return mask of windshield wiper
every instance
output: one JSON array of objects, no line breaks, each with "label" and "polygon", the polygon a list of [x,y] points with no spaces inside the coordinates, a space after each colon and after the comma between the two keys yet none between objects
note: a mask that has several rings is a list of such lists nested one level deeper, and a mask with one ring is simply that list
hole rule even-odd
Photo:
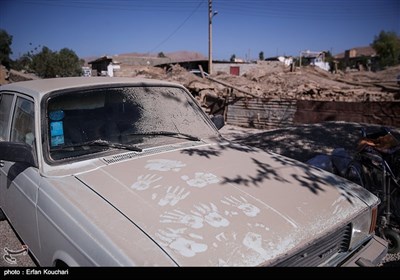
[{"label": "windshield wiper", "polygon": [[89,141],[81,143],[69,145],[58,147],[53,148],[52,151],[63,150],[65,150],[69,148],[79,147],[88,146],[103,146],[111,148],[121,149],[139,152],[142,152],[142,149],[138,147],[126,144],[116,143],[110,142],[105,140],[97,139],[98,140]]},{"label": "windshield wiper", "polygon": [[192,141],[200,141],[201,139],[195,136],[189,134],[177,132],[161,131],[156,131],[152,132],[148,132],[132,133],[128,135],[141,135],[158,136],[156,135],[166,136],[177,137],[182,136]]}]

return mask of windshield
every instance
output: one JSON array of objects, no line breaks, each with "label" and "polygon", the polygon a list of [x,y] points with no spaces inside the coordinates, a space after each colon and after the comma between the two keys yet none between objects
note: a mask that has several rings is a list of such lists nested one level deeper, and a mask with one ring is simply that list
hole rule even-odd
[{"label": "windshield", "polygon": [[121,87],[117,88],[105,88],[63,93],[49,99],[47,108],[50,157],[55,160],[85,155],[112,149],[123,149],[140,151],[145,148],[174,143],[181,141],[194,141],[217,136],[218,132],[206,121],[199,108],[185,91],[179,88],[171,87]]}]

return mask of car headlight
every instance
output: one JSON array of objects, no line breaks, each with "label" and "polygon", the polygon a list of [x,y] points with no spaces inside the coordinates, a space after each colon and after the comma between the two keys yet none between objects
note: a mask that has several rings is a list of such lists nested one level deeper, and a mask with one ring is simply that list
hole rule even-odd
[{"label": "car headlight", "polygon": [[374,231],[376,225],[377,211],[377,205],[369,210],[363,213],[352,221],[352,234],[349,249],[352,250],[356,248],[358,246],[370,236]]}]

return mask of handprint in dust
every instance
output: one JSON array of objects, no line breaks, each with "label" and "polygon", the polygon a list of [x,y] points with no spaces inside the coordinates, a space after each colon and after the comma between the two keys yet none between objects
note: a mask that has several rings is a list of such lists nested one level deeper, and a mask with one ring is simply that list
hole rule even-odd
[{"label": "handprint in dust", "polygon": [[231,196],[229,197],[224,197],[224,200],[221,200],[221,202],[227,205],[235,207],[242,211],[246,216],[253,217],[257,216],[260,211],[260,209],[254,205],[249,203],[246,199],[241,196],[240,195],[240,199]]},{"label": "handprint in dust", "polygon": [[[142,175],[138,176],[137,180],[133,185],[132,183],[131,188],[137,190],[141,191],[146,190],[151,187],[152,184],[162,179],[162,177],[158,177],[157,175],[153,174],[148,174],[146,175]],[[157,185],[153,187],[156,188],[161,186],[159,185]]]},{"label": "handprint in dust", "polygon": [[[167,246],[171,249],[185,257],[192,257],[199,253],[206,251],[209,247],[203,243],[199,243],[194,240],[185,238],[182,235],[184,234],[185,228],[176,229],[168,228],[165,230],[160,230],[155,234],[158,239],[162,245]],[[202,239],[201,235],[196,237],[199,239]]]},{"label": "handprint in dust", "polygon": [[190,214],[187,214],[179,210],[175,209],[175,210],[168,212],[167,212],[160,216],[160,222],[163,223],[176,223],[191,227],[196,229],[198,228],[202,228],[204,223],[203,217]]},{"label": "handprint in dust", "polygon": [[211,173],[196,172],[193,178],[188,177],[190,176],[185,175],[180,178],[185,181],[190,186],[200,188],[202,188],[206,186],[211,184],[218,183],[220,180],[217,176]]},{"label": "handprint in dust", "polygon": [[193,214],[199,217],[203,217],[204,221],[210,225],[217,228],[220,227],[226,227],[231,223],[218,212],[218,208],[212,203],[210,203],[210,205],[203,204],[197,205],[194,206],[196,210],[191,211]]},{"label": "handprint in dust", "polygon": [[267,250],[263,248],[263,240],[261,235],[253,232],[248,232],[244,238],[242,242],[244,246],[256,252],[261,256],[264,257],[268,256],[268,252]]},{"label": "handprint in dust", "polygon": [[159,200],[158,205],[163,206],[169,205],[172,206],[176,205],[178,202],[186,198],[190,193],[190,191],[185,191],[185,189],[178,186],[174,187],[170,186],[171,187],[168,187],[164,196]]}]

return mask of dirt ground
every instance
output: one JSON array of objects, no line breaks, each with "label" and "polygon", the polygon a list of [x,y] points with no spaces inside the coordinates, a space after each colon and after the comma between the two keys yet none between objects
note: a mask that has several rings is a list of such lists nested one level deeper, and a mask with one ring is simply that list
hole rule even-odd
[{"label": "dirt ground", "polygon": [[[227,125],[221,129],[221,133],[226,137],[244,144],[257,147],[267,151],[272,151],[285,156],[304,162],[319,154],[329,154],[336,148],[344,148],[350,152],[354,152],[361,135],[361,128],[365,128],[369,131],[375,131],[381,128],[379,125],[344,122],[328,122],[316,124],[305,124],[270,130],[263,130],[240,128],[233,126]],[[398,139],[400,139],[400,128],[390,128],[393,134]]]}]

